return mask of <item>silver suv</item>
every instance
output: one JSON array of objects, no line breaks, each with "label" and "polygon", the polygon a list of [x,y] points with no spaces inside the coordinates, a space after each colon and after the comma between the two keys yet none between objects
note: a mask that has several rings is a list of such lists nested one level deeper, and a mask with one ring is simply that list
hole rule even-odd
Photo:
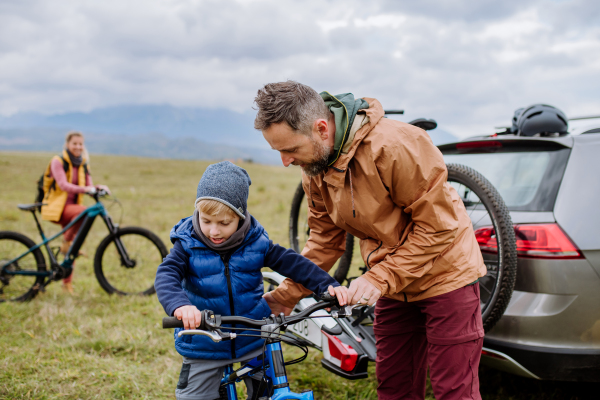
[{"label": "silver suv", "polygon": [[[510,302],[500,321],[486,334],[482,359],[483,364],[508,372],[536,379],[600,382],[600,128],[596,126],[558,137],[523,137],[511,135],[472,138],[462,141],[439,146],[447,163],[455,163],[469,166],[481,173],[496,187],[510,210],[517,240],[518,263],[516,285]],[[495,250],[485,248],[485,237],[479,238],[483,252]],[[477,234],[483,235],[485,230],[478,230]]]}]

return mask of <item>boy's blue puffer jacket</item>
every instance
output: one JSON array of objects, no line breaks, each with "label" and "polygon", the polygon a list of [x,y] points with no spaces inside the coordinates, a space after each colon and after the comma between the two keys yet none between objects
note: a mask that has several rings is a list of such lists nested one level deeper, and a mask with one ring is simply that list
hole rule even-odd
[{"label": "boy's blue puffer jacket", "polygon": [[[171,241],[179,240],[185,251],[189,256],[189,267],[187,275],[183,281],[182,286],[191,303],[200,310],[208,309],[225,316],[236,315],[256,319],[261,319],[271,314],[270,308],[262,297],[264,293],[261,270],[271,243],[263,227],[252,217],[250,229],[242,245],[235,250],[228,260],[207,247],[193,235],[192,216],[181,221],[171,230]],[[247,353],[262,346],[263,342],[260,338],[241,336],[231,341],[216,343],[204,336],[191,335],[178,338],[176,334],[182,329],[175,329],[175,348],[183,356],[198,359],[230,359],[242,356]],[[256,333],[249,331],[233,331],[237,333]]]}]

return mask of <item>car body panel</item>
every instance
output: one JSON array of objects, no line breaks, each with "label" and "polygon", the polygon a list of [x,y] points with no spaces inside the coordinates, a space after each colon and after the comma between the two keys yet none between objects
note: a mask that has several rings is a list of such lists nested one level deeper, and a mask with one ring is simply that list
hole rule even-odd
[{"label": "car body panel", "polygon": [[600,179],[597,174],[600,169],[600,134],[584,134],[576,138],[557,198],[554,209],[554,214],[558,223],[581,250],[600,250]]}]

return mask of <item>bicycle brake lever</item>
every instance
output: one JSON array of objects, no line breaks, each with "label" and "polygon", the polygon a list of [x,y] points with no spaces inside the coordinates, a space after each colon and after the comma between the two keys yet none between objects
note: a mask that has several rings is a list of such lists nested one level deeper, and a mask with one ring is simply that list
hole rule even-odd
[{"label": "bicycle brake lever", "polygon": [[178,333],[178,337],[185,335],[197,335],[206,336],[215,342],[220,342],[224,340],[228,340],[236,338],[236,334],[234,333],[212,332],[196,329],[191,330],[183,330]]}]

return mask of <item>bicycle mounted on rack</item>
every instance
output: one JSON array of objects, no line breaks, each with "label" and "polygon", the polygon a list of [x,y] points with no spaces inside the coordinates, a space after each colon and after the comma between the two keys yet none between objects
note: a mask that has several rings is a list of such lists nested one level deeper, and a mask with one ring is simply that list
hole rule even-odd
[{"label": "bicycle mounted on rack", "polygon": [[[306,342],[300,338],[283,333],[289,327],[307,320],[324,318],[320,312],[326,308],[339,307],[325,317],[339,319],[351,315],[354,307],[348,306],[340,308],[336,298],[328,293],[324,293],[319,296],[320,300],[295,315],[285,316],[282,312],[279,316],[272,315],[261,320],[255,320],[244,317],[215,315],[211,310],[201,310],[202,317],[199,329],[182,330],[177,333],[179,337],[186,335],[199,335],[206,336],[215,342],[234,339],[238,336],[252,336],[264,338],[263,354],[249,361],[236,370],[230,365],[226,366],[224,375],[221,381],[221,400],[237,400],[237,394],[235,384],[244,378],[254,376],[261,373],[259,389],[256,398],[260,400],[264,399],[279,400],[285,399],[314,400],[312,390],[305,390],[300,393],[295,393],[290,390],[285,366],[301,362],[306,358],[308,351]],[[281,342],[301,348],[305,354],[297,359],[285,362]],[[163,329],[182,328],[184,323],[175,317],[164,317],[163,322]],[[223,330],[233,330],[255,331],[257,334],[237,334],[233,332],[223,332]],[[243,325],[254,329],[231,327],[223,326],[227,324]],[[324,334],[333,335],[337,333],[323,326]]]}]

